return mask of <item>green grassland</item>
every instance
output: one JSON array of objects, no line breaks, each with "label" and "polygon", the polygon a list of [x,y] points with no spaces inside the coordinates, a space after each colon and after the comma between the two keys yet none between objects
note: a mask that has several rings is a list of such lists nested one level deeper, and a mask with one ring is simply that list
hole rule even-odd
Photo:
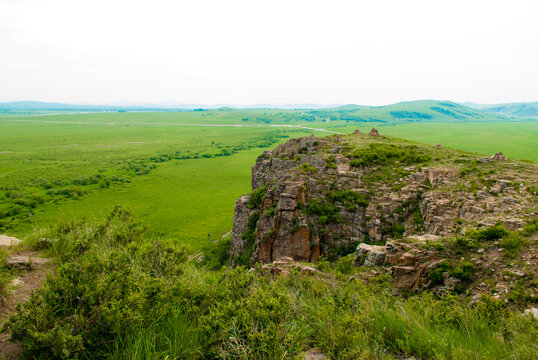
[{"label": "green grassland", "polygon": [[75,114],[5,115],[0,116],[0,231],[22,236],[37,227],[81,217],[100,218],[118,204],[126,206],[150,227],[145,236],[171,238],[197,247],[211,238],[218,238],[231,230],[235,198],[250,191],[250,169],[261,152],[293,137],[315,134],[321,136],[328,134],[310,129],[323,129],[348,134],[358,128],[366,133],[374,125],[384,134],[431,144],[441,143],[445,146],[490,155],[499,151],[510,157],[538,161],[538,121],[514,121],[502,116],[485,113],[448,102],[420,101],[380,107],[348,106],[324,110],[219,109],[198,111],[156,112],[110,112]]},{"label": "green grassland", "polygon": [[190,240],[207,239],[208,235],[219,236],[230,229],[235,198],[249,191],[250,167],[260,152],[291,136],[305,135],[304,130],[292,129],[215,127],[192,127],[136,125],[62,124],[53,123],[1,122],[2,148],[11,152],[1,154],[0,186],[4,227],[18,234],[29,231],[34,227],[82,216],[97,217],[109,212],[115,204],[130,205],[138,216],[148,222],[150,235],[177,236]]}]

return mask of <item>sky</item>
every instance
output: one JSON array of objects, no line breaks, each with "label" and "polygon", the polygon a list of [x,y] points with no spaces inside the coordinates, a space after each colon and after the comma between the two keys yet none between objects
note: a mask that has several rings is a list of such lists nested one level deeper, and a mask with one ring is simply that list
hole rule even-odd
[{"label": "sky", "polygon": [[494,103],[538,100],[538,0],[356,0],[350,1],[282,0],[201,0],[181,1],[155,0],[149,1],[127,0],[0,0],[0,101],[36,100],[57,102],[102,104],[119,103],[274,104],[312,103],[321,104],[363,104],[378,105],[417,99],[432,99]]}]

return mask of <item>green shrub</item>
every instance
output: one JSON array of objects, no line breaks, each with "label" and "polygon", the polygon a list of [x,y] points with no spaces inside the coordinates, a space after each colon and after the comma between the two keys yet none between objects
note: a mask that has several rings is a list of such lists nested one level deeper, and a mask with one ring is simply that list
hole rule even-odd
[{"label": "green shrub", "polygon": [[536,217],[528,221],[528,223],[523,227],[522,234],[526,236],[530,236],[538,232],[538,217]]},{"label": "green shrub", "polygon": [[223,267],[228,265],[230,244],[231,239],[228,237],[207,245],[202,249],[203,256],[202,260],[200,264],[204,266],[210,270],[217,270]]},{"label": "green shrub", "polygon": [[308,163],[304,163],[299,166],[299,170],[304,174],[312,174],[319,171],[316,167],[313,166]]},{"label": "green shrub", "polygon": [[334,155],[329,155],[326,161],[326,168],[331,169],[336,169],[337,167],[337,165],[335,163],[336,159]]},{"label": "green shrub", "polygon": [[369,205],[370,194],[360,194],[354,191],[346,190],[338,190],[327,195],[328,200],[333,203],[339,202],[345,205],[348,210],[352,209],[356,209],[356,205],[357,206],[365,208]]},{"label": "green shrub", "polygon": [[383,227],[382,227],[381,231],[383,235],[389,235],[394,239],[402,239],[405,231],[405,227],[402,224],[398,223],[392,223],[388,225]]},{"label": "green shrub", "polygon": [[425,162],[431,159],[431,156],[422,149],[414,145],[408,145],[402,146],[390,144],[384,144],[372,143],[366,148],[360,148],[353,151],[347,156],[353,159],[350,163],[351,166],[360,167],[375,165],[386,165],[395,163],[408,164],[420,163]]},{"label": "green shrub", "polygon": [[495,225],[482,230],[471,230],[466,233],[466,236],[470,237],[477,240],[484,241],[491,241],[500,239],[504,236],[508,234],[508,232],[501,223]]},{"label": "green shrub", "polygon": [[470,239],[466,237],[462,237],[458,236],[451,242],[451,246],[454,251],[458,254],[462,254],[464,251],[472,249],[477,249],[481,246],[480,245],[476,240]]},{"label": "green shrub", "polygon": [[474,270],[475,267],[473,263],[467,261],[463,261],[454,266],[450,272],[451,275],[460,280],[465,281],[469,281],[471,278],[473,274]]},{"label": "green shrub", "polygon": [[339,223],[343,221],[343,218],[341,214],[339,214],[337,209],[334,205],[330,204],[326,204],[323,200],[319,199],[314,199],[309,202],[306,206],[305,212],[310,215],[320,215],[319,220],[318,220],[320,224],[335,223]]},{"label": "green shrub", "polygon": [[89,353],[102,349],[118,336],[124,336],[127,327],[170,314],[172,304],[166,305],[170,295],[172,280],[181,274],[186,255],[184,249],[156,242],[144,242],[142,236],[143,229],[128,212],[116,208],[104,223],[94,224],[83,222],[67,224],[58,228],[58,237],[73,243],[62,254],[64,262],[58,268],[54,277],[48,277],[43,285],[10,319],[5,326],[15,340],[24,341],[27,355],[42,358],[78,358],[82,352]]},{"label": "green shrub", "polygon": [[431,283],[438,285],[443,284],[443,274],[446,272],[451,276],[463,281],[469,281],[472,277],[475,267],[473,263],[465,261],[444,261],[431,271],[429,275],[429,279],[433,282]]},{"label": "green shrub", "polygon": [[276,211],[276,203],[273,203],[268,209],[264,211],[263,216],[266,217],[270,217],[275,215]]},{"label": "green shrub", "polygon": [[520,248],[529,242],[523,239],[521,235],[517,233],[510,233],[504,237],[499,242],[498,246],[504,248],[509,256],[516,257],[519,252]]},{"label": "green shrub", "polygon": [[250,195],[250,199],[246,205],[249,209],[256,209],[260,207],[265,196],[267,191],[268,185],[267,185],[260,187],[252,192]]},{"label": "green shrub", "polygon": [[8,288],[12,278],[12,276],[9,272],[4,265],[8,257],[8,252],[4,249],[0,249],[0,306],[2,306],[7,295],[9,290]]}]

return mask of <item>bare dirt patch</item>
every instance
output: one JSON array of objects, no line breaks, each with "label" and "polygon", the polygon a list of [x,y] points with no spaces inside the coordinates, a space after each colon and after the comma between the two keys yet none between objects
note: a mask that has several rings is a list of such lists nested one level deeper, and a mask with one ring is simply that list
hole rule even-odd
[{"label": "bare dirt patch", "polygon": [[[17,304],[26,302],[34,291],[39,288],[48,274],[52,272],[54,268],[52,264],[45,259],[39,256],[40,254],[34,251],[23,251],[10,254],[12,258],[33,259],[31,266],[28,270],[19,270],[15,273],[19,274],[11,283],[12,289],[11,293],[0,303],[0,328],[13,312]],[[21,359],[22,353],[22,349],[19,344],[10,341],[8,334],[0,334],[0,359],[9,360],[14,360]]]}]

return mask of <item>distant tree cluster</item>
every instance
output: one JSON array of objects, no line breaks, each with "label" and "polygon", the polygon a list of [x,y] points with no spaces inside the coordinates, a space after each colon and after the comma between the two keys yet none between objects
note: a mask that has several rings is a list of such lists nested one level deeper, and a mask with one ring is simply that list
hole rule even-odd
[{"label": "distant tree cluster", "polygon": [[443,108],[437,107],[431,107],[430,109],[432,110],[440,113],[451,117],[457,119],[465,119],[465,117],[454,112]]},{"label": "distant tree cluster", "polygon": [[423,119],[425,120],[430,119],[433,117],[429,114],[417,112],[401,111],[391,111],[390,113],[393,117],[397,118],[418,119]]}]

